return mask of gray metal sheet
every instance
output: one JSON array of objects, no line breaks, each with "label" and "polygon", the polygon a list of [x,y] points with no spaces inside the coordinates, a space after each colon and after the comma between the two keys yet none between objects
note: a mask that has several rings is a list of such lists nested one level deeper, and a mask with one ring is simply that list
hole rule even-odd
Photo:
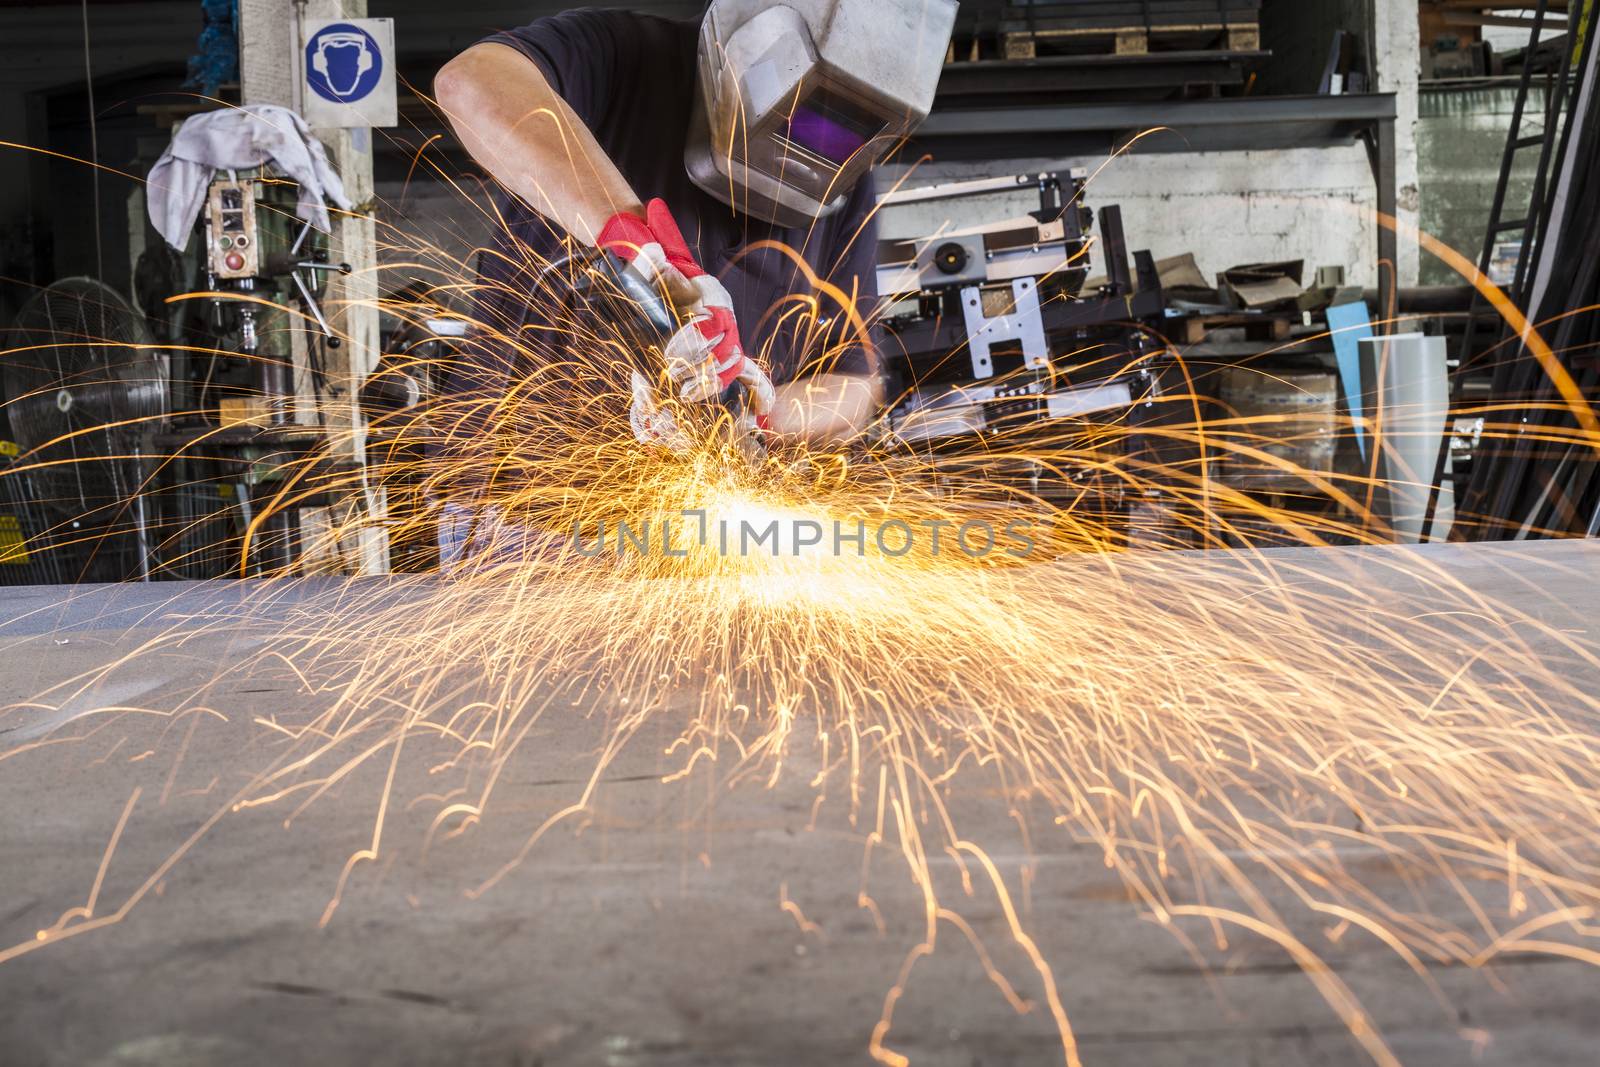
[{"label": "gray metal sheet", "polygon": [[[422,856],[424,828],[392,811],[379,864],[360,864],[331,910],[346,859],[371,843],[379,765],[286,825],[284,805],[235,812],[214,825],[177,865],[162,869],[238,783],[241,763],[272,754],[262,722],[309,698],[284,673],[237,680],[209,697],[229,723],[126,720],[94,746],[41,747],[0,761],[0,955],[85,902],[134,787],[142,788],[100,886],[96,916],[115,918],[117,905],[153,877],[143,902],[115,923],[0,964],[0,1063],[17,1064],[511,1063],[645,1065],[862,1063],[887,994],[925,932],[921,895],[889,848],[863,859],[871,817],[852,828],[843,791],[817,808],[800,736],[793,770],[777,785],[662,781],[673,727],[646,733],[608,772],[585,822],[548,834],[528,861],[479,898],[463,893],[498,872],[542,818],[572,802],[594,768],[600,721],[581,707],[547,720],[503,778],[493,815],[468,835],[436,837]],[[1206,968],[1131,904],[1098,849],[1058,835],[1021,839],[1007,798],[955,779],[948,804],[1015,887],[1015,902],[1054,973],[1085,1062],[1102,1064],[1359,1062],[1361,1054],[1308,980],[1272,944],[1235,932],[1226,950],[1199,944]],[[188,645],[128,661],[137,702],[179,702],[249,644],[217,614],[274,628],[313,612],[359,629],[377,599],[428,595],[427,584],[309,582],[258,605],[251,584],[10,591],[0,594],[0,683],[14,696],[118,661],[159,631],[189,631]],[[1156,602],[1199,580],[1232,582],[1243,598],[1279,578],[1361,649],[1371,603],[1418,615],[1432,609],[1430,567],[1443,565],[1491,601],[1548,627],[1534,651],[1555,657],[1566,640],[1594,647],[1600,543],[1278,552],[1265,558],[1177,555],[1124,558],[1132,589]],[[1331,921],[1301,921],[1296,933],[1329,952],[1404,1064],[1591,1064],[1599,1030],[1596,971],[1575,961],[1528,955],[1497,969],[1504,992],[1471,967],[1434,968],[1446,1009],[1392,952],[1328,938]],[[1040,987],[980,872],[969,898],[953,857],[933,855],[928,870],[1032,1008],[1016,1015],[957,927],[941,923],[937,951],[917,962],[896,1007],[887,1045],[924,1065],[1059,1063],[1063,1054]],[[1038,568],[1040,586],[1078,596],[1083,561]],[[1363,867],[1378,894],[1436,891],[1397,881],[1377,854]],[[1341,615],[1322,596],[1357,584],[1373,598]],[[165,792],[172,751],[188,746],[179,785]],[[1574,666],[1573,684],[1600,688],[1592,667]],[[424,774],[405,795],[431,787]]]}]

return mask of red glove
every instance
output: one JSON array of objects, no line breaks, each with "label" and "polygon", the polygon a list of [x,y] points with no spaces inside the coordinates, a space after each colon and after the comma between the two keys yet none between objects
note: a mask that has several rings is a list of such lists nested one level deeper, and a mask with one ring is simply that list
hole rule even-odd
[{"label": "red glove", "polygon": [[775,402],[775,391],[767,374],[743,351],[731,299],[725,287],[698,264],[664,200],[656,199],[647,204],[645,220],[628,212],[612,216],[599,235],[599,248],[619,256],[651,284],[665,291],[688,321],[668,343],[665,353],[669,372],[685,402],[711,402],[736,381],[744,383],[758,424],[764,429]]}]

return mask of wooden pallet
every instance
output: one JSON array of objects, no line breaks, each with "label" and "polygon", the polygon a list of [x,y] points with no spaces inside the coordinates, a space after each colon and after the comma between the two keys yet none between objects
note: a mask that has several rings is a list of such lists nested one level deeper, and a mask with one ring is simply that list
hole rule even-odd
[{"label": "wooden pallet", "polygon": [[1041,56],[1097,54],[1114,55],[1142,55],[1160,51],[1210,51],[1255,52],[1260,50],[1261,38],[1258,22],[1208,22],[1166,26],[1075,27],[1006,31],[1001,34],[1002,57],[1009,60],[1035,59]]},{"label": "wooden pallet", "polygon": [[1301,322],[1300,312],[1266,314],[1229,314],[1195,315],[1168,321],[1167,326],[1174,342],[1190,345],[1201,343],[1213,331],[1227,329],[1243,329],[1250,341],[1280,342],[1289,340],[1294,326]]}]

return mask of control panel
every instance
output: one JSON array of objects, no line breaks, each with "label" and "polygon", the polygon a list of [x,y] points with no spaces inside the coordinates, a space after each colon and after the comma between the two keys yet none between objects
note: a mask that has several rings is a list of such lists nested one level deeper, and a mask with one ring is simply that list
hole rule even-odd
[{"label": "control panel", "polygon": [[252,181],[234,181],[220,180],[212,183],[208,192],[206,233],[209,241],[208,254],[209,272],[220,280],[234,280],[256,277],[261,273],[260,235],[257,223],[256,184]]}]

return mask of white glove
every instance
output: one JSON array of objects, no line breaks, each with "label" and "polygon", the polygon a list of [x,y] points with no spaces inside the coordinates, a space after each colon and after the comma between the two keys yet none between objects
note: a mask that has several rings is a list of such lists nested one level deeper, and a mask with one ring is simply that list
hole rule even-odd
[{"label": "white glove", "polygon": [[664,447],[676,454],[684,454],[690,449],[690,442],[670,412],[659,407],[649,382],[636,370],[632,376],[633,401],[630,411],[630,423],[636,438],[640,443]]},{"label": "white glove", "polygon": [[669,294],[688,321],[669,341],[665,353],[668,373],[686,402],[715,402],[732,383],[741,382],[748,392],[750,408],[763,430],[776,401],[775,389],[765,371],[744,353],[731,299],[725,287],[698,264],[664,201],[656,198],[646,208],[646,219],[624,212],[610,219],[600,234],[599,247],[619,256],[648,282]]}]

